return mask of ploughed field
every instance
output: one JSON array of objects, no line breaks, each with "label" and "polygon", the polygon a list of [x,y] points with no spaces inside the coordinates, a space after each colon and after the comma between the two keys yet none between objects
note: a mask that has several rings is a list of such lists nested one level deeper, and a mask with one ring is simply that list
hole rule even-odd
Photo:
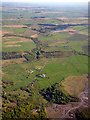
[{"label": "ploughed field", "polygon": [[[74,10],[61,9],[51,8],[31,5],[23,4],[18,6],[10,3],[9,6],[4,3],[2,9],[3,20],[2,27],[2,79],[3,93],[2,100],[3,110],[2,112],[3,118],[43,118],[48,117],[48,113],[46,111],[46,107],[52,103],[63,104],[67,104],[67,103],[79,101],[78,94],[84,89],[84,85],[87,81],[88,67],[88,18],[86,17],[87,13],[85,10],[82,14],[82,9],[75,8]],[[74,84],[77,86],[77,91],[75,91]],[[79,79],[71,78],[73,76]],[[49,90],[54,90],[51,93]],[[57,102],[55,97],[59,100]],[[49,96],[49,91],[51,94]],[[22,105],[20,104],[24,101]],[[79,10],[79,13],[76,12]]]}]

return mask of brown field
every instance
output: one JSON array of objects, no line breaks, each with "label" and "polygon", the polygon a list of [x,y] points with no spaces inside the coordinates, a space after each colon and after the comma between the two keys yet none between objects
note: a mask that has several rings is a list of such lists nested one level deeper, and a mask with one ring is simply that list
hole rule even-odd
[{"label": "brown field", "polygon": [[[8,38],[17,38],[17,37],[14,37],[14,36],[4,37],[5,40],[12,40]],[[19,38],[19,37],[18,38]]]},{"label": "brown field", "polygon": [[53,105],[46,108],[46,112],[48,117],[51,118],[59,119],[57,118],[61,119],[60,118],[62,119],[62,117],[66,112],[68,110],[73,106],[71,104],[63,105],[53,104]]},{"label": "brown field", "polygon": [[24,41],[12,41],[8,42],[3,43],[5,44],[11,44],[22,43]]},{"label": "brown field", "polygon": [[58,41],[54,43],[50,43],[49,45],[52,46],[63,44],[67,42],[66,40],[61,40],[59,41]]},{"label": "brown field", "polygon": [[25,20],[23,21],[33,20],[31,19],[22,19],[24,18],[18,20],[19,19],[3,19],[3,21],[15,21],[16,20],[20,21]]},{"label": "brown field", "polygon": [[3,27],[10,27],[8,28],[12,27],[15,28],[13,27],[17,28],[28,27],[25,25],[3,25]]},{"label": "brown field", "polygon": [[65,13],[63,12],[42,12],[43,14],[52,13]]},{"label": "brown field", "polygon": [[2,35],[10,33],[13,34],[15,32],[11,31],[2,31]]},{"label": "brown field", "polygon": [[30,41],[28,42],[32,41],[31,42],[33,41],[30,39],[24,38],[20,38],[22,42],[25,42]]},{"label": "brown field", "polygon": [[66,23],[61,23],[61,25],[66,25],[70,24],[73,25],[74,24],[75,25],[79,24],[88,23],[88,21],[76,21],[78,22]]},{"label": "brown field", "polygon": [[34,38],[37,38],[38,36],[38,34],[35,34],[30,37]]},{"label": "brown field", "polygon": [[3,19],[3,22],[5,20],[9,21],[7,20],[13,21],[14,20],[18,20],[16,19]]},{"label": "brown field", "polygon": [[33,35],[37,34],[37,31],[32,30],[28,29],[24,32],[24,35],[28,35],[27,36],[31,37],[31,35]]},{"label": "brown field", "polygon": [[6,47],[20,47],[22,45],[5,45],[7,46],[3,46]]},{"label": "brown field", "polygon": [[[8,37],[4,37],[4,40],[9,40],[9,42],[5,42],[5,44],[11,43],[15,43],[24,42],[31,42],[29,41],[33,42],[31,41],[33,40],[21,37],[17,37],[12,36]],[[9,38],[20,38],[20,41],[15,41],[15,39],[13,39],[13,41]]]},{"label": "brown field", "polygon": [[24,62],[25,61],[27,60],[24,58],[17,58],[15,59],[4,60],[3,59],[2,64],[3,67],[8,65],[11,64],[20,64]]},{"label": "brown field", "polygon": [[[86,35],[88,35],[88,32],[86,32],[78,31],[78,33]],[[88,39],[87,38],[87,40],[88,40]]]},{"label": "brown field", "polygon": [[11,41],[3,43],[5,44],[13,44],[25,42],[30,41],[28,42],[33,41],[28,39],[22,38],[21,37],[21,41]]},{"label": "brown field", "polygon": [[65,90],[66,91],[70,94],[72,95],[76,95],[77,96],[83,89],[86,82],[88,81],[87,76],[88,75],[85,75],[81,76],[70,76],[65,79],[62,83],[63,86]]},{"label": "brown field", "polygon": [[64,40],[63,41],[59,41],[56,43],[62,44],[68,41]]},{"label": "brown field", "polygon": [[87,19],[89,18],[85,17],[73,18],[62,17],[58,17],[58,19],[66,20],[67,19],[73,19],[82,20],[84,19],[89,20]]}]

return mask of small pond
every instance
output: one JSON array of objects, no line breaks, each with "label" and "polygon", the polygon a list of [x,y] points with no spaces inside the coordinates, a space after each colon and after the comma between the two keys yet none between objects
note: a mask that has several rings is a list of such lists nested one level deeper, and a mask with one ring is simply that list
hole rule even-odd
[{"label": "small pond", "polygon": [[67,28],[61,28],[63,29],[60,28],[52,31],[62,31],[66,29]]}]

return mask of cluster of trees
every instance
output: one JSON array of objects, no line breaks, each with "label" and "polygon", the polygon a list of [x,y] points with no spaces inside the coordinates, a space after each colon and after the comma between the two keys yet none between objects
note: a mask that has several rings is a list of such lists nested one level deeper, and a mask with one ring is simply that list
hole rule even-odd
[{"label": "cluster of trees", "polygon": [[83,55],[88,56],[87,53],[77,52],[79,51],[73,50],[73,52],[76,56],[78,54],[79,55]]},{"label": "cluster of trees", "polygon": [[3,81],[2,86],[4,88],[10,87],[10,86],[14,85],[14,82]]},{"label": "cluster of trees", "polygon": [[90,108],[86,108],[82,109],[77,109],[75,112],[75,116],[76,120],[89,120],[90,116]]},{"label": "cluster of trees", "polygon": [[35,57],[32,53],[27,54],[23,55],[27,61],[32,61],[36,58]]},{"label": "cluster of trees", "polygon": [[36,106],[28,101],[26,101],[18,100],[17,102],[17,106],[15,107],[11,106],[7,106],[9,107],[5,109],[2,113],[2,119],[5,119],[3,120],[8,119],[25,119],[23,118],[27,119],[26,118],[30,119],[34,119],[43,120],[45,118],[46,118],[45,110],[43,105],[41,106],[36,105],[38,106]]},{"label": "cluster of trees", "polygon": [[24,51],[28,54],[23,55],[27,61],[33,61],[35,59],[39,59],[41,54],[45,52],[42,50],[42,49],[38,47],[39,48],[35,48],[31,50],[31,54],[30,52]]},{"label": "cluster of trees", "polygon": [[[6,93],[3,89],[2,95],[3,93],[2,98],[3,98],[2,109],[3,107],[2,112],[2,119],[25,119],[23,118],[28,119],[34,119],[43,120],[45,117],[46,119],[45,106],[42,100],[41,99],[41,103],[39,102],[40,103],[36,102],[37,103],[33,102],[33,100],[31,99],[36,99],[33,97],[36,97],[36,98],[38,97],[37,92],[35,95],[34,89],[35,91],[36,89],[36,87],[31,89],[30,90],[31,86],[29,85],[25,87],[23,87],[19,88],[23,91],[21,92],[25,91],[34,95],[26,97],[24,99],[21,97],[20,97],[19,93],[11,93],[11,92],[6,94]],[[37,97],[35,96],[37,95]],[[37,99],[36,101],[38,101]]]},{"label": "cluster of trees", "polygon": [[[68,27],[68,25],[54,25],[54,24],[37,24],[42,26],[44,26],[44,27],[47,26],[47,27],[49,26],[49,28],[48,29],[50,29],[50,30],[65,29]],[[61,20],[60,20],[61,21]],[[50,28],[51,27],[51,28]],[[42,29],[43,30],[43,29]]]},{"label": "cluster of trees", "polygon": [[39,59],[44,57],[49,58],[53,58],[51,57],[56,58],[57,58],[71,54],[70,55],[72,54],[72,50],[71,52],[67,51],[69,52],[56,51],[46,52],[41,49],[41,47],[37,47],[39,48],[33,48],[35,49],[31,50],[31,53],[26,52],[29,53],[23,56],[25,57],[27,61],[31,61],[35,59]]},{"label": "cluster of trees", "polygon": [[[68,94],[63,90],[62,91],[62,86],[60,86],[59,85],[59,89],[56,85],[52,85],[54,86],[49,87],[46,89],[41,90],[40,93],[43,95],[41,96],[45,96],[44,97],[47,101],[59,104],[67,104],[69,102],[75,102],[79,101],[79,98],[75,97],[72,96]],[[61,87],[61,90],[60,88]]]},{"label": "cluster of trees", "polygon": [[17,58],[21,58],[24,57],[20,54],[22,53],[15,52],[2,52],[2,59],[4,60]]},{"label": "cluster of trees", "polygon": [[65,54],[63,53],[65,52],[57,51],[53,51],[51,52],[45,52],[43,53],[43,57],[49,58],[53,57],[58,58],[56,57],[60,57]]}]

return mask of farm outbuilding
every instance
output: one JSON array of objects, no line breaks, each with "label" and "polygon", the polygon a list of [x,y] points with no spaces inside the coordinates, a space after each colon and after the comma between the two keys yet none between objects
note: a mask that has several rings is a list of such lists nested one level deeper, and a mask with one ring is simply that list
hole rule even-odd
[{"label": "farm outbuilding", "polygon": [[42,78],[46,77],[46,74],[42,74],[41,76]]}]

